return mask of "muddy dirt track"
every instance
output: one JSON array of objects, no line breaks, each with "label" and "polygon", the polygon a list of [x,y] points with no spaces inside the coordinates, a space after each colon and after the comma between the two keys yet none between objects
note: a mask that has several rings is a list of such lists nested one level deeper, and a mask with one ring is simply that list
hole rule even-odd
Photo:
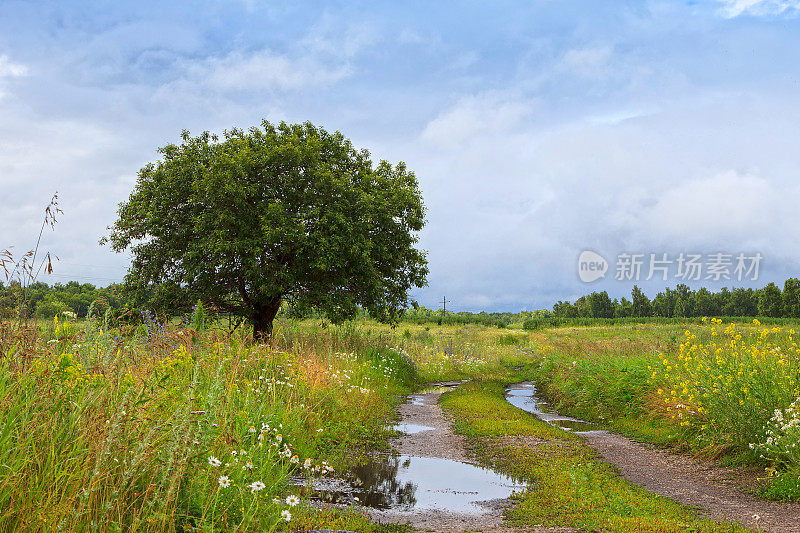
[{"label": "muddy dirt track", "polygon": [[[737,471],[639,443],[607,431],[592,431],[580,434],[592,448],[608,462],[616,466],[625,479],[649,491],[699,509],[701,515],[720,520],[740,523],[755,530],[783,533],[800,533],[800,505],[759,500],[743,492],[736,485]],[[470,463],[463,438],[453,432],[449,421],[438,404],[441,391],[410,395],[409,402],[400,406],[401,427],[416,428],[416,431],[403,434],[392,442],[392,446],[400,455],[415,458],[435,458]],[[459,533],[471,531],[506,533],[527,531],[536,532],[561,532],[574,531],[570,528],[512,528],[503,524],[502,511],[512,502],[501,498],[478,503],[484,512],[464,512],[441,509],[382,510],[370,509],[369,513],[378,522],[409,522],[417,531]],[[455,482],[450,491],[455,494],[469,494],[470,487],[459,487]],[[526,387],[530,390],[531,384],[521,384],[510,387]]]}]

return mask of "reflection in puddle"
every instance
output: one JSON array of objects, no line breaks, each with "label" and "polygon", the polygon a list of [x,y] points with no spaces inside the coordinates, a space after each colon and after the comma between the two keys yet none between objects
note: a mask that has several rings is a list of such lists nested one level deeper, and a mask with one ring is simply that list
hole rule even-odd
[{"label": "reflection in puddle", "polygon": [[425,431],[429,431],[435,429],[432,427],[423,425],[415,424],[403,423],[392,426],[392,429],[399,431],[406,434],[414,434],[419,433]]},{"label": "reflection in puddle", "polygon": [[323,480],[310,497],[315,499],[337,503],[357,503],[380,510],[410,511],[442,509],[462,513],[479,513],[483,510],[476,502],[505,498],[509,497],[515,490],[523,490],[527,486],[516,483],[508,477],[468,464],[446,459],[420,457],[400,456],[377,458],[352,470],[353,477],[349,487],[336,486],[335,480],[328,487]]},{"label": "reflection in puddle", "polygon": [[560,415],[557,411],[537,396],[533,383],[518,383],[510,386],[506,391],[506,400],[514,406],[533,414],[544,421],[567,431],[572,431],[576,433],[582,433],[600,431],[603,429],[596,424],[574,418]]},{"label": "reflection in puddle", "polygon": [[557,419],[550,421],[550,423],[568,431],[573,431],[579,433],[599,430],[598,426],[595,424],[583,421],[571,419]]},{"label": "reflection in puddle", "polygon": [[455,387],[451,385],[432,384],[419,390],[416,394],[442,394],[453,390]]},{"label": "reflection in puddle", "polygon": [[556,411],[545,402],[535,395],[535,389],[532,383],[520,383],[509,387],[506,392],[506,400],[516,407],[538,416],[542,414],[552,414]]},{"label": "reflection in puddle", "polygon": [[423,397],[420,395],[410,395],[408,396],[409,402],[413,405],[420,406],[425,405],[425,401]]}]

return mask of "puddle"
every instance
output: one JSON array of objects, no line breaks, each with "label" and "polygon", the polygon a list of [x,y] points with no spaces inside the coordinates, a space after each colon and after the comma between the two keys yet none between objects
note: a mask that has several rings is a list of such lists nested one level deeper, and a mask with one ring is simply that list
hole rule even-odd
[{"label": "puddle", "polygon": [[540,398],[536,396],[536,391],[533,383],[520,383],[510,386],[506,391],[506,400],[516,407],[533,414],[542,420],[550,424],[565,430],[577,433],[583,433],[600,431],[604,431],[602,427],[586,421],[570,417],[560,415],[555,409]]},{"label": "puddle", "polygon": [[408,398],[410,404],[418,406],[425,405],[425,401],[423,397],[419,395],[409,395]]},{"label": "puddle", "polygon": [[435,429],[432,427],[423,425],[415,424],[403,423],[392,426],[392,429],[399,431],[406,434],[414,434],[419,433],[425,431],[429,431]]},{"label": "puddle", "polygon": [[421,389],[416,394],[430,394],[434,393],[437,394],[452,391],[455,387],[451,385],[432,384]]},{"label": "puddle", "polygon": [[365,464],[353,468],[350,483],[343,485],[341,480],[321,480],[311,493],[305,488],[300,489],[315,500],[348,504],[357,502],[371,508],[404,512],[441,509],[459,513],[478,514],[484,511],[478,502],[506,498],[516,491],[524,490],[526,485],[514,482],[511,478],[468,464],[446,459],[405,456],[376,458]]},{"label": "puddle", "polygon": [[595,424],[578,420],[571,419],[565,420],[560,420],[556,419],[549,422],[567,431],[572,431],[580,433],[583,433],[591,431],[597,431],[601,429]]},{"label": "puddle", "polygon": [[420,406],[426,404],[426,400],[425,395],[432,394],[442,394],[454,390],[456,386],[463,382],[442,382],[438,383],[430,383],[417,391],[416,393],[408,395],[408,402],[414,405]]},{"label": "puddle", "polygon": [[533,384],[527,383],[512,385],[506,392],[506,400],[516,407],[538,416],[545,414],[556,414],[555,410],[544,401],[536,396]]}]

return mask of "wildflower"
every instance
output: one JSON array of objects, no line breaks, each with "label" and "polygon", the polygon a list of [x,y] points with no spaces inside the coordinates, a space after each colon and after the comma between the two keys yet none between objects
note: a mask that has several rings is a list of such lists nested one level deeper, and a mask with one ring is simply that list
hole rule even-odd
[{"label": "wildflower", "polygon": [[291,521],[292,517],[291,513],[287,510],[283,510],[281,513],[281,517],[287,522]]},{"label": "wildflower", "polygon": [[225,488],[229,487],[231,484],[231,482],[228,476],[224,475],[223,475],[219,477],[218,482],[220,487]]},{"label": "wildflower", "polygon": [[220,460],[214,456],[209,456],[208,459],[208,464],[213,467],[218,467],[222,464]]},{"label": "wildflower", "polygon": [[300,501],[298,496],[294,495],[288,495],[286,499],[286,504],[292,507],[296,506]]},{"label": "wildflower", "polygon": [[252,470],[254,466],[252,462],[248,462],[242,467],[243,469]]},{"label": "wildflower", "polygon": [[255,433],[257,432],[255,427],[254,426],[250,426],[248,430],[249,433]]},{"label": "wildflower", "polygon": [[296,464],[299,463],[299,458],[297,455],[293,455],[290,460],[290,461],[292,464]]},{"label": "wildflower", "polygon": [[304,461],[303,466],[304,469],[308,469],[311,468],[312,464],[312,460],[309,458]]},{"label": "wildflower", "polygon": [[254,493],[264,489],[266,485],[262,482],[260,481],[256,481],[247,486],[251,489],[251,493]]}]

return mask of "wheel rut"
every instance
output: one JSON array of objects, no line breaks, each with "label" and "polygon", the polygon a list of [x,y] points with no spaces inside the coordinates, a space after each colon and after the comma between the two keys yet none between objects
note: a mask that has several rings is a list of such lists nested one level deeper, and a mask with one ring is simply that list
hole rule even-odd
[{"label": "wheel rut", "polygon": [[[399,406],[400,425],[424,426],[430,429],[403,434],[391,442],[392,447],[401,455],[422,458],[442,459],[474,465],[467,454],[464,438],[453,432],[451,423],[438,403],[443,388],[457,386],[460,382],[441,383],[433,392],[422,392],[409,396],[409,402]],[[368,510],[374,519],[381,522],[409,522],[416,531],[457,533],[470,532],[494,532],[499,533],[572,531],[572,529],[549,528],[515,528],[503,523],[503,510],[513,503],[507,497],[478,502],[482,512],[461,512],[444,508],[403,511],[393,510]],[[460,485],[460,475],[453,472],[450,486],[453,492],[470,492],[472,487]]]}]

